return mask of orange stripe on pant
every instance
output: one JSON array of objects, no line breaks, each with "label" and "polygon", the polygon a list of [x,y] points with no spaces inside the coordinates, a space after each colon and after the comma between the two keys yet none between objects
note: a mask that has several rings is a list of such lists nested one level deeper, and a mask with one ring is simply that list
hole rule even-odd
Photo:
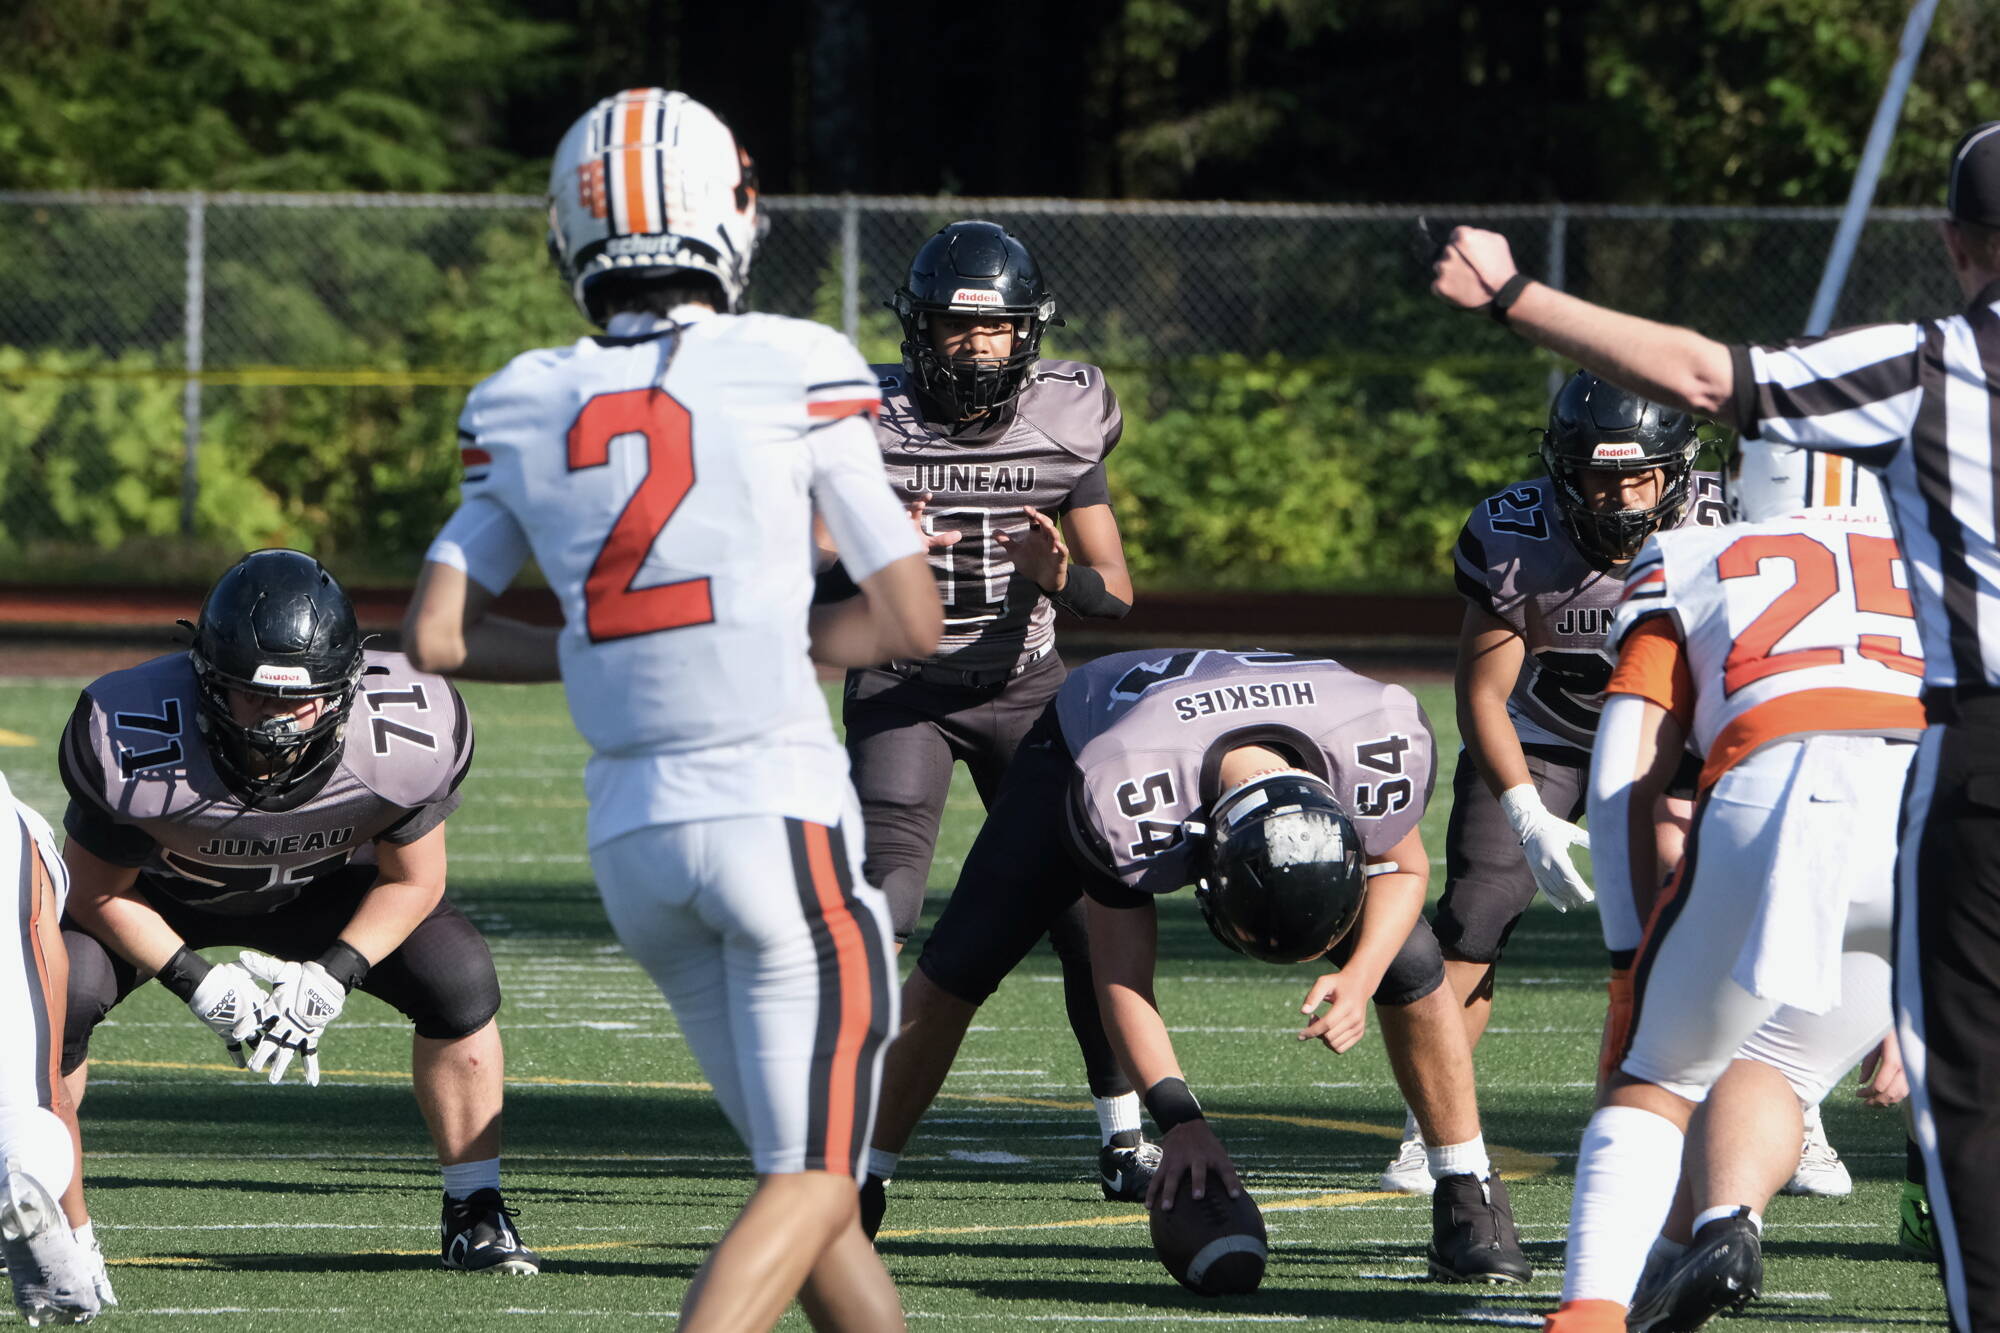
[{"label": "orange stripe on pant", "polygon": [[[46,1105],[52,1110],[61,1110],[65,1104],[65,1091],[60,1068],[66,1004],[67,970],[66,957],[60,960],[61,966],[52,966],[44,936],[45,927],[55,926],[45,916],[44,903],[52,907],[54,894],[47,869],[43,864],[36,845],[23,827],[24,851],[31,866],[32,896],[29,936],[32,942],[30,962],[43,997],[48,1029],[40,1035],[46,1044],[49,1096]],[[60,936],[56,929],[48,931],[59,942]]]},{"label": "orange stripe on pant", "polygon": [[854,1111],[861,1074],[859,1064],[873,1017],[866,939],[840,884],[826,826],[805,821],[803,831],[812,886],[834,948],[840,1000],[840,1012],[834,1054],[827,1077],[824,1158],[828,1172],[851,1172],[856,1152]]}]

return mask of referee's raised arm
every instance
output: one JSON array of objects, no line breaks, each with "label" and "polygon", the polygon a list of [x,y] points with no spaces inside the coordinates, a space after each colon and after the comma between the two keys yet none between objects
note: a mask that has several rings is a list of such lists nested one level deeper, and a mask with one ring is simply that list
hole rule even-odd
[{"label": "referee's raised arm", "polygon": [[1969,130],[1952,153],[1942,242],[1967,304],[1959,314],[1858,328],[1775,346],[1730,346],[1691,330],[1617,312],[1545,286],[1519,272],[1504,236],[1465,227],[1454,230],[1434,260],[1432,291],[1455,307],[1485,311],[1520,335],[1646,397],[1715,419],[1773,443],[1844,454],[1878,471],[1893,515],[1925,655],[1926,732],[1907,789],[1899,853],[1896,964],[1897,1022],[1917,1111],[1953,1324],[1964,1333],[2000,1332],[2000,1230],[1982,1225],[1983,1207],[2000,1189],[2000,1130],[1986,1092],[2000,1085],[2000,120]]}]

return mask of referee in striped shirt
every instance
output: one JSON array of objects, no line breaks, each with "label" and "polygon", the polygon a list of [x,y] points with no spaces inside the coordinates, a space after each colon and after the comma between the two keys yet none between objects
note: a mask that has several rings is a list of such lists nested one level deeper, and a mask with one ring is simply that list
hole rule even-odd
[{"label": "referee in striped shirt", "polygon": [[2000,547],[2000,120],[1968,131],[1953,152],[1942,241],[1968,306],[1950,317],[1857,328],[1777,346],[1728,346],[1693,331],[1612,311],[1535,282],[1519,272],[1502,235],[1463,227],[1454,230],[1434,262],[1432,291],[1456,307],[1486,310],[1522,336],[1648,398],[1730,424],[1746,436],[1849,456],[1880,473],[1905,560],[1926,663],[1924,698],[1930,721],[1906,790],[1899,860],[1896,960],[1898,1028],[1917,1113],[1952,1320],[1961,1333],[2000,1331],[2000,1230],[1981,1218],[2000,1193]]}]

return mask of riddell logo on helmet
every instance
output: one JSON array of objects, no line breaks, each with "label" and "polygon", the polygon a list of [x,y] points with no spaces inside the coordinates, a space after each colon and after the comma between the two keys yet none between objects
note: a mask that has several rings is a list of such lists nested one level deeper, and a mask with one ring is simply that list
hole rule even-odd
[{"label": "riddell logo on helmet", "polygon": [[1591,456],[1592,461],[1619,461],[1644,457],[1644,450],[1640,445],[1631,443],[1600,443],[1594,446]]},{"label": "riddell logo on helmet", "polygon": [[266,664],[259,664],[252,677],[253,684],[283,686],[304,686],[312,684],[311,672],[299,667],[285,667]]},{"label": "riddell logo on helmet", "polygon": [[954,305],[999,305],[1003,303],[999,293],[989,289],[960,289],[956,289],[950,301]]}]

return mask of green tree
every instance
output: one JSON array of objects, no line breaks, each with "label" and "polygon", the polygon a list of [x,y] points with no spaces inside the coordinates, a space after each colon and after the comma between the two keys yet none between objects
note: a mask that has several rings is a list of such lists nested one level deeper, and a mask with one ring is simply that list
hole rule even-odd
[{"label": "green tree", "polygon": [[0,49],[8,53],[0,81],[0,188],[93,188],[474,191],[540,187],[537,168],[494,136],[495,111],[509,96],[549,79],[565,26],[521,20],[509,0],[321,0],[308,4],[277,4],[267,0],[29,0],[0,9]]}]

